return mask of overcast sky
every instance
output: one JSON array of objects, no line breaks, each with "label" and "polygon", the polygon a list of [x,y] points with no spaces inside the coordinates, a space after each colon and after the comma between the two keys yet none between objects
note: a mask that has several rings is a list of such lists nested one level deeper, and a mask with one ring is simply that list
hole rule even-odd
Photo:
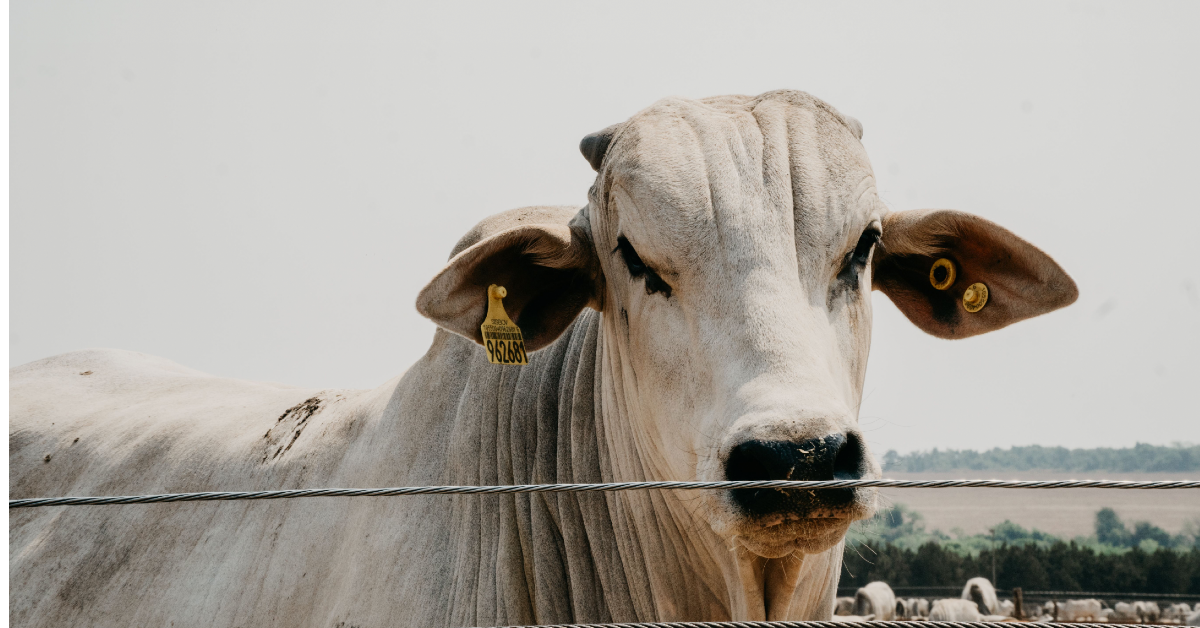
[{"label": "overcast sky", "polygon": [[695,97],[786,88],[806,90],[862,121],[882,196],[893,209],[954,208],[980,214],[1013,230],[1053,255],[1079,283],[1081,299],[1068,309],[971,340],[945,341],[925,336],[876,292],[874,341],[861,419],[874,451],[1037,444],[1082,447],[1200,441],[1200,277],[1195,254],[1200,218],[1194,187],[1200,167],[1200,4],[1135,2],[914,3],[564,3],[60,2],[22,0],[11,3],[10,366],[85,347],[117,347],[158,355],[213,374],[315,387],[372,388],[401,373],[427,349],[435,326],[415,313],[414,298],[464,232],[487,214],[530,204],[583,204],[594,174],[576,149],[580,139],[669,95]]}]

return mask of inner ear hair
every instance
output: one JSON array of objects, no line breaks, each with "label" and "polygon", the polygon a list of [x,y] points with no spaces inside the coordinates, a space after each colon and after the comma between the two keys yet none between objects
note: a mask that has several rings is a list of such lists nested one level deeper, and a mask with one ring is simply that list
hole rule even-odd
[{"label": "inner ear hair", "polygon": [[[946,211],[923,217],[904,215],[919,212],[898,212],[890,214],[882,221],[882,234],[878,245],[881,258],[891,255],[911,255],[936,257],[948,251],[962,232],[953,212]],[[911,228],[913,222],[912,218],[925,218],[919,228]]]},{"label": "inner ear hair", "polygon": [[417,302],[418,311],[445,329],[480,343],[483,339],[480,328],[487,312],[487,287],[493,284],[506,287],[505,310],[524,333],[526,350],[533,351],[550,343],[564,331],[584,307],[595,307],[598,266],[585,224],[573,221],[569,224],[532,224],[516,226],[483,238],[457,253],[420,293]]}]

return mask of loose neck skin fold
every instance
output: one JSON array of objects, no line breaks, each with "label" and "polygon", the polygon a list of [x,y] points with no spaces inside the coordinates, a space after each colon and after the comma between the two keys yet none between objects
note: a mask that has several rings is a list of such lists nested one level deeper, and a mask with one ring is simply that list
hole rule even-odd
[{"label": "loose neck skin fold", "polygon": [[[715,534],[687,491],[630,491],[626,492],[453,496],[446,517],[451,577],[439,594],[445,602],[445,626],[551,623],[741,619],[828,619],[831,615],[841,557],[841,544],[821,554],[766,560]],[[442,332],[429,358],[434,362],[471,360],[456,407],[449,408],[446,483],[458,484],[579,483],[695,479],[660,476],[662,452],[641,431],[624,389],[637,383],[621,375],[619,350],[599,313],[587,309],[554,344],[531,355],[527,366],[497,366],[480,359],[475,343]]]}]

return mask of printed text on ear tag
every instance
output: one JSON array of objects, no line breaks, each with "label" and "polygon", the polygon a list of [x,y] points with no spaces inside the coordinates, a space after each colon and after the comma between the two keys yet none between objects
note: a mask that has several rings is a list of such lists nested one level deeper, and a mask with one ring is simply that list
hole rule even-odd
[{"label": "printed text on ear tag", "polygon": [[482,336],[489,361],[493,364],[527,364],[528,362],[520,329],[509,317],[504,308],[502,300],[507,294],[506,288],[492,284],[488,288],[488,309],[486,317],[481,327]]}]

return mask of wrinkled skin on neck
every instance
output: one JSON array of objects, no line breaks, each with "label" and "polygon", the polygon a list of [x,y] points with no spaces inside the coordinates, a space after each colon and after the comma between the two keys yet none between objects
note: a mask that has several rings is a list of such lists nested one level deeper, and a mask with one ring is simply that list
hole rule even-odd
[{"label": "wrinkled skin on neck", "polygon": [[[794,554],[769,561],[715,533],[695,505],[701,494],[688,491],[628,491],[612,493],[571,493],[452,497],[452,506],[414,515],[422,532],[444,531],[447,540],[425,544],[429,547],[447,546],[449,554],[430,554],[421,569],[409,571],[414,582],[442,583],[421,593],[421,599],[449,601],[429,607],[428,624],[452,626],[631,621],[678,621],[783,618],[829,618],[841,560],[841,544],[815,555]],[[478,346],[442,331],[426,359],[396,391],[396,412],[402,416],[413,386],[428,386],[429,374],[444,372],[444,365],[471,363],[446,423],[438,431],[449,435],[446,476],[426,483],[493,484],[607,482],[655,478],[654,458],[636,452],[636,423],[622,411],[612,373],[605,316],[586,310],[553,345],[532,354],[529,366],[496,368],[480,359]]]}]

